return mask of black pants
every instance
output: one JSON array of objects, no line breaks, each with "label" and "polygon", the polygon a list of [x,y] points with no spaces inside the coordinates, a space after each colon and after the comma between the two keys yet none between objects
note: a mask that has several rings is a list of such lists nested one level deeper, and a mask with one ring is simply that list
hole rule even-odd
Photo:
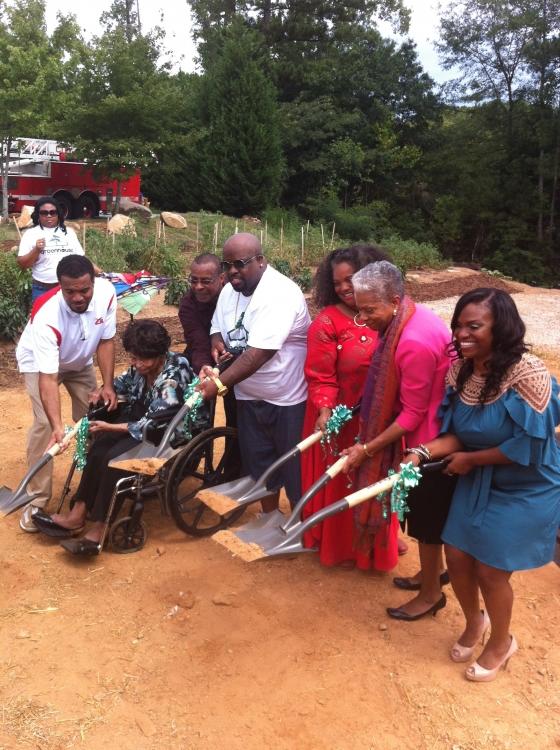
[{"label": "black pants", "polygon": [[118,480],[131,475],[130,471],[109,468],[109,462],[126,451],[139,445],[139,442],[128,434],[118,434],[108,433],[95,438],[88,452],[86,465],[74,497],[74,501],[85,501],[89,520],[105,522],[114,488]]}]

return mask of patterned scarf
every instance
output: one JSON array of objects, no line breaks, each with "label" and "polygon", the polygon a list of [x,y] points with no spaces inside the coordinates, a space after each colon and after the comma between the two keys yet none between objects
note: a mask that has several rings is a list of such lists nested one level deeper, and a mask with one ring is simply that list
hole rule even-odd
[{"label": "patterned scarf", "polygon": [[[391,425],[395,418],[395,405],[398,395],[398,381],[395,363],[395,353],[403,330],[416,309],[414,302],[408,297],[404,297],[398,308],[395,316],[380,339],[372,359],[366,379],[360,412],[360,425],[359,436],[362,443],[370,441]],[[375,498],[356,507],[355,520],[358,531],[357,546],[365,551],[373,549],[375,535],[382,534],[382,546],[387,543],[391,517],[384,503]],[[387,446],[363,462],[358,471],[358,487],[362,488],[387,476],[389,468],[396,468],[402,457],[402,449],[401,440]]]}]

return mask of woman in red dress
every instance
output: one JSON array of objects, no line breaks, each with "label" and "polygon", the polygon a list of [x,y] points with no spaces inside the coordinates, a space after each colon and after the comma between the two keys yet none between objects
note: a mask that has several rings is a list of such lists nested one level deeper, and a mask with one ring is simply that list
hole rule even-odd
[{"label": "woman in red dress", "polygon": [[[316,430],[323,430],[335,406],[342,403],[351,408],[360,401],[366,376],[377,341],[377,333],[356,321],[357,312],[351,280],[353,274],[370,263],[389,258],[387,254],[374,245],[355,245],[348,248],[334,250],[326,256],[319,267],[315,278],[314,301],[321,310],[309,328],[305,372],[308,385],[308,397],[303,434],[307,435]],[[321,564],[330,566],[354,561],[360,568],[359,551],[354,548],[355,533],[353,512],[348,510],[324,521],[305,534],[304,541],[306,547],[318,547]],[[321,445],[316,445],[302,454],[302,492],[306,491],[335,459]],[[347,475],[339,474],[314,496],[304,509],[304,518],[344,496],[350,492]],[[342,428],[336,439],[338,449],[349,447],[358,433],[358,417],[356,416]]]}]

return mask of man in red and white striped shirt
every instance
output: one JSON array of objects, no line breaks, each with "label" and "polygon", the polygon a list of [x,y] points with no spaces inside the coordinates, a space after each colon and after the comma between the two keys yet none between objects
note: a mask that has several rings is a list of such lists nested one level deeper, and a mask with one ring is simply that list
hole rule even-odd
[{"label": "man in red and white striped shirt", "polygon": [[[95,277],[92,263],[84,256],[72,254],[63,258],[57,266],[57,275],[60,286],[39,297],[33,305],[30,319],[22,334],[16,352],[19,371],[23,374],[26,388],[32,402],[34,421],[28,435],[27,452],[28,465],[32,467],[54,443],[61,441],[64,435],[59,388],[62,383],[70,395],[72,403],[72,416],[75,422],[87,412],[89,403],[103,400],[112,411],[116,406],[116,395],[113,389],[114,367],[114,337],[116,329],[116,297],[113,286],[109,281]],[[33,502],[24,511],[20,520],[21,529],[32,532],[37,530],[32,521],[32,514],[47,504],[52,491],[52,463],[50,463],[29,482],[29,491],[35,495]],[[93,359],[95,353],[104,384],[97,390]]]}]

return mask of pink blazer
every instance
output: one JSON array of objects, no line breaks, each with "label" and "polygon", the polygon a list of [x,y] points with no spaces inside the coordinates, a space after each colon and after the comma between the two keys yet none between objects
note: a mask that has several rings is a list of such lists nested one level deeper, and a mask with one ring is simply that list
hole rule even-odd
[{"label": "pink blazer", "polygon": [[415,312],[403,330],[395,354],[395,360],[399,381],[399,393],[395,407],[396,421],[406,431],[405,440],[407,446],[412,447],[434,438],[439,434],[440,422],[436,416],[444,394],[444,382],[446,373],[452,361],[449,351],[451,336],[449,328],[437,315],[423,305],[417,304]]}]

